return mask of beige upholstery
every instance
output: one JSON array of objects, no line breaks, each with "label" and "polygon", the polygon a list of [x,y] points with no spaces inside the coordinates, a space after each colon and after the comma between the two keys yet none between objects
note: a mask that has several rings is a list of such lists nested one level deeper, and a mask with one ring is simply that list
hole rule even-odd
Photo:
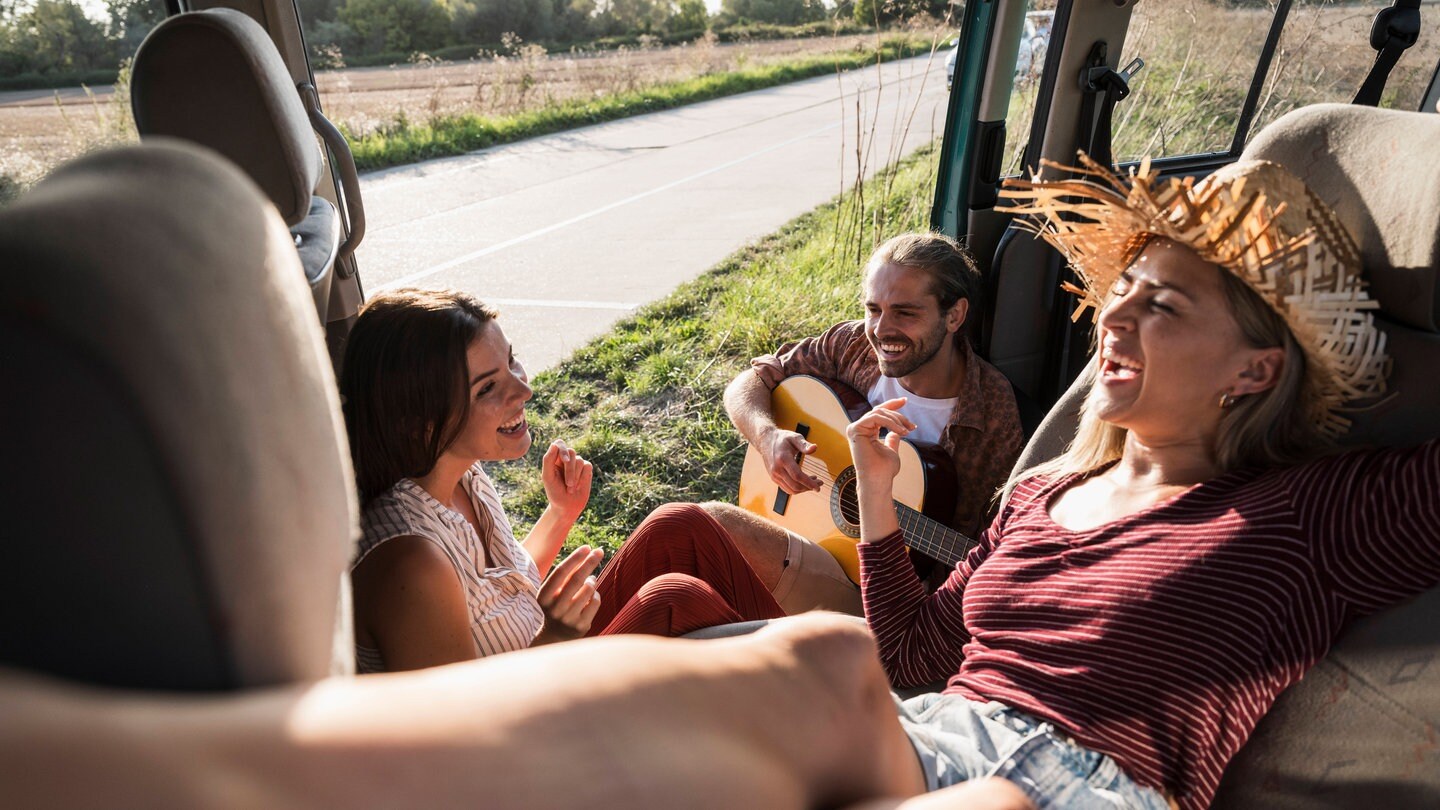
[{"label": "beige upholstery", "polygon": [[1381,326],[1387,332],[1394,365],[1389,387],[1399,395],[1356,415],[1348,441],[1355,444],[1396,445],[1440,434],[1440,386],[1435,377],[1440,371],[1440,115],[1331,104],[1297,110],[1272,123],[1246,148],[1245,157],[1263,158],[1287,165],[1334,209],[1358,241],[1372,293],[1382,306]]},{"label": "beige upholstery", "polygon": [[[1322,663],[1283,696],[1229,769],[1215,806],[1225,808],[1440,807],[1440,591],[1438,587],[1412,602],[1352,626]],[[1255,138],[1243,156],[1284,163],[1331,205],[1358,241],[1375,297],[1380,301],[1394,367],[1389,383],[1394,396],[1355,418],[1347,443],[1405,445],[1440,436],[1440,286],[1440,116],[1347,105],[1317,105],[1284,115]]]},{"label": "beige upholstery", "polygon": [[[1356,624],[1303,680],[1284,694],[1228,769],[1214,807],[1246,810],[1329,807],[1440,808],[1440,588],[1406,604]],[[1436,281],[1440,261],[1440,116],[1343,105],[1318,105],[1285,115],[1258,135],[1244,155],[1282,163],[1306,180],[1333,208],[1356,237],[1382,308],[1381,326],[1387,333],[1394,365],[1390,380],[1391,396],[1353,416],[1354,426],[1345,441],[1354,444],[1410,445],[1440,435],[1440,336],[1435,328],[1440,307]],[[1023,452],[1016,469],[1021,470],[1060,454],[1075,431],[1080,405],[1092,379],[1086,373],[1060,399]]]},{"label": "beige upholstery", "polygon": [[231,9],[221,8],[172,16],[161,23],[148,35],[135,56],[132,77],[132,110],[140,134],[176,137],[211,147],[241,167],[268,195],[288,225],[296,225],[310,215],[311,199],[323,169],[320,148],[290,74],[266,31],[248,15]]},{"label": "beige upholstery", "polygon": [[0,569],[0,661],[83,680],[155,688],[236,688],[314,678],[351,666],[345,574],[356,530],[356,507],[331,365],[290,236],[274,210],[243,173],[211,152],[164,139],[94,155],[60,169],[0,215],[0,325],[22,356],[0,392],[0,412],[18,436],[6,466],[25,473],[0,492],[15,552]]}]

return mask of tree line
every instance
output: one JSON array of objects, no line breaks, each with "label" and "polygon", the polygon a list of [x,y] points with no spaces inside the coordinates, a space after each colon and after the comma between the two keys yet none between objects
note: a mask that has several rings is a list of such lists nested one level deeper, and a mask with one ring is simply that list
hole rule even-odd
[{"label": "tree line", "polygon": [[[855,20],[865,26],[917,14],[944,17],[949,0],[724,0],[717,15],[708,13],[704,0],[297,0],[297,6],[311,50],[352,57],[485,47],[518,40],[562,46],[637,35],[677,37],[752,23],[792,26],[831,20]],[[163,0],[105,0],[99,19],[88,16],[76,0],[0,0],[0,78],[78,76],[97,71],[110,71],[133,54],[144,36],[164,15]]]}]

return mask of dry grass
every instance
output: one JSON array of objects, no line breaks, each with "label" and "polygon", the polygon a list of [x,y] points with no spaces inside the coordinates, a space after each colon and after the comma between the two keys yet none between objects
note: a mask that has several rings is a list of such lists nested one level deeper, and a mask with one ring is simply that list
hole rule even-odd
[{"label": "dry grass", "polygon": [[34,100],[0,103],[0,203],[37,181],[53,167],[67,160],[104,147],[137,139],[129,104],[129,61],[121,65],[119,81],[114,85],[97,91],[84,87],[61,94],[48,91],[3,94],[21,99],[32,96]]},{"label": "dry grass", "polygon": [[420,56],[409,66],[325,71],[316,76],[327,113],[354,135],[363,136],[394,123],[398,119],[421,121],[469,113],[489,117],[514,115],[574,100],[587,100],[744,68],[778,63],[800,57],[874,46],[875,35],[720,44],[711,38],[680,46],[627,48],[604,52],[547,54],[541,47],[512,40],[507,52],[471,62],[435,62]]},{"label": "dry grass", "polygon": [[[512,40],[506,52],[469,62],[436,62],[421,55],[410,65],[318,71],[317,80],[327,114],[353,136],[362,136],[401,121],[426,121],[469,113],[487,116],[513,115],[577,99],[590,99],[743,68],[775,64],[805,56],[846,51],[875,44],[875,35],[850,36],[719,44],[711,38],[680,46],[627,48],[591,53],[546,54],[539,47]],[[25,91],[0,94],[0,201],[42,177],[51,167],[89,151],[136,139],[122,70],[122,82],[113,88],[78,88],[56,91]]]},{"label": "dry grass", "polygon": [[[1268,9],[1229,8],[1204,0],[1177,0],[1137,5],[1121,63],[1140,55],[1148,64],[1132,84],[1132,95],[1118,106],[1113,150],[1117,160],[1229,150],[1236,124],[1272,15]],[[1348,102],[1365,78],[1376,56],[1368,44],[1368,32],[1375,12],[1391,4],[1386,0],[1340,3],[1333,0],[1312,0],[1294,4],[1265,83],[1249,135],[1292,109],[1319,102]],[[1388,80],[1383,106],[1415,110],[1440,52],[1440,38],[1429,33],[1403,57]]]}]

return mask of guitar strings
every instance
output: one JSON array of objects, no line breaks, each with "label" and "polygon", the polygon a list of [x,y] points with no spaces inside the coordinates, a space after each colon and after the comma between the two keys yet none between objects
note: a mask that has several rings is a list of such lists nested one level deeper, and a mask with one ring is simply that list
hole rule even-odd
[{"label": "guitar strings", "polygon": [[[957,549],[966,549],[973,541],[941,523],[924,516],[922,512],[896,500],[896,511],[908,539],[925,539],[938,549],[952,553]],[[811,455],[805,455],[801,460],[801,470],[819,479],[824,486],[835,486],[835,478],[829,471],[829,465]],[[841,499],[841,516],[852,523],[860,523],[860,501]],[[916,522],[917,516],[924,522]]]},{"label": "guitar strings", "polygon": [[[898,501],[894,501],[902,526],[906,531],[907,541],[924,540],[930,544],[932,553],[955,553],[958,548],[962,555],[974,541],[923,515],[920,511]],[[821,480],[823,486],[834,486],[837,482],[825,462],[812,456],[804,456],[801,460],[801,469]],[[859,523],[858,500],[847,501],[842,498],[841,515],[851,523]],[[920,517],[924,522],[915,519]]]},{"label": "guitar strings", "polygon": [[[908,526],[909,530],[927,540],[935,541],[947,539],[948,528],[933,527],[926,524],[914,524],[914,517],[923,517],[921,512],[895,500],[896,509],[901,517],[914,516],[907,522],[915,525]],[[834,486],[837,480],[829,471],[828,465],[823,461],[812,456],[804,456],[801,461],[802,470],[821,480],[823,486]],[[850,523],[859,523],[858,500],[849,501],[842,499],[841,514]]]}]

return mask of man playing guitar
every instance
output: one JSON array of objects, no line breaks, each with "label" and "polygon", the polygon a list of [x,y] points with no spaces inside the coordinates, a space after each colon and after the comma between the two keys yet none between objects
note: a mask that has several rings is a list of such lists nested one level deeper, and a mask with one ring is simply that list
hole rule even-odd
[{"label": "man playing guitar", "polygon": [[[940,445],[953,462],[958,485],[951,528],[974,537],[988,521],[993,494],[1006,478],[1024,442],[1012,387],[998,370],[974,354],[962,329],[981,281],[969,252],[954,240],[936,233],[909,233],[892,238],[877,249],[865,267],[863,277],[864,320],[839,323],[820,335],[784,345],[774,354],[758,357],[726,389],[724,400],[730,420],[764,459],[771,479],[788,494],[819,490],[822,481],[802,469],[801,460],[817,448],[798,433],[776,425],[770,394],[786,377],[803,373],[840,382],[865,395],[871,406],[902,396],[906,401],[901,411],[918,426],[907,439]],[[788,613],[822,608],[861,615],[860,593],[831,555],[796,533],[733,505],[712,502],[702,505],[725,528],[756,573]]]}]

